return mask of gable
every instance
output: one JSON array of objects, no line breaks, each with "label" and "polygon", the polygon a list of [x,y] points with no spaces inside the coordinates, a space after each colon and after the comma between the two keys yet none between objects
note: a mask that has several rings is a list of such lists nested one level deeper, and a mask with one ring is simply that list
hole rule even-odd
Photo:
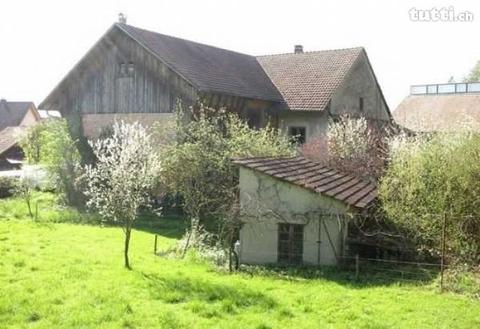
[{"label": "gable", "polygon": [[[363,117],[374,120],[391,121],[391,114],[385,99],[367,55],[363,49],[359,55],[351,66],[343,81],[334,92],[332,96],[329,111],[333,116],[346,115],[357,117]],[[360,97],[362,100],[362,105],[360,105]]]},{"label": "gable", "polygon": [[14,127],[22,125],[28,125],[33,123],[39,120],[39,117],[34,105],[32,102],[10,102],[3,99],[0,102],[0,131],[8,127]]},{"label": "gable", "polygon": [[[111,113],[163,113],[172,111],[179,97],[186,105],[196,99],[196,90],[194,86],[171,69],[150,52],[124,32],[115,24],[106,33],[71,70],[39,106],[44,109],[60,111],[65,116],[74,113],[90,114]],[[131,74],[122,74],[122,67],[129,70],[133,69]]]},{"label": "gable", "polygon": [[259,62],[265,71],[282,95],[287,105],[290,110],[313,111],[320,111],[326,108],[334,93],[343,82],[348,72],[359,55],[362,51],[362,48],[351,48],[349,49],[343,49],[274,55],[261,56],[257,57]]}]

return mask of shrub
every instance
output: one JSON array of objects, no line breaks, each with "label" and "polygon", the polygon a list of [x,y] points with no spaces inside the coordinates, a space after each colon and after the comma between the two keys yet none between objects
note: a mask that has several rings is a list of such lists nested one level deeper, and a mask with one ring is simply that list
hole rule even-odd
[{"label": "shrub", "polygon": [[64,200],[68,205],[72,205],[81,208],[84,206],[84,196],[76,181],[82,173],[80,164],[81,160],[77,143],[71,136],[66,120],[62,119],[56,119],[40,123],[32,127],[26,137],[21,144],[27,158],[27,162],[34,164],[38,163],[45,167],[56,190],[60,192]]},{"label": "shrub", "polygon": [[[285,135],[268,126],[260,129],[252,129],[234,113],[229,113],[222,109],[218,110],[204,107],[199,105],[186,114],[179,105],[176,129],[176,140],[165,148],[162,157],[162,181],[170,193],[179,194],[183,202],[183,209],[192,222],[188,237],[195,229],[195,223],[205,218],[227,218],[235,202],[237,194],[238,178],[237,169],[232,162],[232,158],[241,157],[264,156],[279,156],[294,155],[295,147]],[[235,230],[223,228],[222,232],[229,232],[221,238],[227,246],[231,245]],[[224,225],[238,225],[232,220],[223,220]],[[189,245],[190,238],[187,237],[185,246]]]},{"label": "shrub", "polygon": [[348,116],[342,116],[338,121],[330,120],[328,126],[326,136],[320,136],[310,141],[302,146],[302,153],[305,157],[322,162],[326,165],[344,172],[359,176],[371,178],[377,178],[381,176],[385,166],[385,156],[383,146],[387,132],[381,128],[370,128],[366,118],[352,118]]},{"label": "shrub", "polygon": [[10,197],[14,194],[15,186],[16,179],[12,177],[0,177],[0,198],[5,198]]},{"label": "shrub", "polygon": [[480,187],[480,135],[466,130],[458,133],[439,133],[431,136],[412,138],[401,136],[391,141],[390,165],[381,181],[380,190],[380,198],[387,215],[404,229],[420,247],[437,254],[441,253],[443,220],[446,215],[446,236],[447,250],[453,260],[463,259],[479,263],[480,259]]}]

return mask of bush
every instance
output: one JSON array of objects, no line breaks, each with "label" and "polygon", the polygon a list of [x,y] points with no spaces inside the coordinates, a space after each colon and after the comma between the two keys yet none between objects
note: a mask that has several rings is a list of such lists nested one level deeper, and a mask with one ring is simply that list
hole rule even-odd
[{"label": "bush", "polygon": [[464,260],[476,263],[480,262],[480,197],[480,135],[466,130],[458,133],[439,133],[434,135],[412,138],[402,136],[393,140],[390,147],[391,152],[389,168],[381,181],[380,190],[380,198],[387,215],[405,230],[412,239],[417,242],[418,246],[438,255],[442,248],[442,233],[444,218],[446,218],[446,238],[447,250],[452,260]]},{"label": "bush", "polygon": [[78,148],[78,143],[71,136],[66,120],[62,119],[56,119],[40,123],[32,127],[26,137],[21,144],[29,164],[41,164],[47,171],[54,186],[62,195],[63,199],[67,204],[82,208],[85,202],[84,196],[77,183],[78,179],[82,173],[80,164],[81,160]]},{"label": "bush", "polygon": [[12,177],[0,177],[0,198],[6,198],[11,197],[14,193],[16,183],[16,179]]},{"label": "bush", "polygon": [[385,165],[385,156],[383,147],[388,132],[384,128],[378,127],[376,128],[370,127],[368,121],[364,117],[354,118],[347,116],[341,116],[338,121],[330,119],[326,136],[320,136],[311,140],[302,146],[301,151],[304,156],[313,160],[319,161],[335,169],[358,176],[376,179],[382,175]]}]

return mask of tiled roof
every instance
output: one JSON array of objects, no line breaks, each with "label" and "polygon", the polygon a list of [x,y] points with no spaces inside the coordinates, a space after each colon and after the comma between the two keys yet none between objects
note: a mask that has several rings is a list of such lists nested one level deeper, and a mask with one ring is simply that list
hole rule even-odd
[{"label": "tiled roof", "polygon": [[328,104],[336,89],[341,85],[350,69],[359,55],[363,50],[363,48],[351,48],[344,49],[308,52],[297,54],[293,53],[277,55],[260,56],[256,58],[282,95],[290,110],[323,110]]},{"label": "tiled roof", "polygon": [[259,158],[253,158],[235,159],[233,162],[239,165],[305,188],[317,193],[328,196],[357,208],[364,208],[377,198],[377,190],[376,185],[368,181],[348,175],[344,174],[303,157],[274,158],[270,157],[261,157]]},{"label": "tiled roof", "polygon": [[397,123],[411,130],[422,132],[441,131],[450,132],[457,131],[466,125],[476,130],[480,131],[480,93],[466,93],[464,94],[418,95],[412,95],[408,96],[404,99],[393,113],[393,117]]},{"label": "tiled roof", "polygon": [[201,91],[219,93],[256,99],[261,99],[281,102],[283,98],[265,73],[255,57],[248,55],[211,46],[153,32],[123,24],[116,25],[152,52],[172,69],[196,87]]},{"label": "tiled roof", "polygon": [[24,135],[26,132],[28,128],[26,127],[6,127],[6,128],[0,131],[0,155],[2,154],[9,149],[17,144]]},{"label": "tiled roof", "polygon": [[12,102],[2,99],[0,102],[0,131],[7,127],[12,126],[19,126],[27,113],[30,107],[34,106],[32,102]]}]

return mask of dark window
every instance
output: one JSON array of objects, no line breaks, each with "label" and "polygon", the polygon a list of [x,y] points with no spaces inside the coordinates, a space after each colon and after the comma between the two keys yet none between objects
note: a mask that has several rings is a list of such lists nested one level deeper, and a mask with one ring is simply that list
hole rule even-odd
[{"label": "dark window", "polygon": [[306,141],[306,127],[289,127],[289,134],[294,140],[296,142],[300,144],[304,144]]},{"label": "dark window", "polygon": [[301,264],[303,260],[303,232],[304,226],[297,224],[288,224],[282,223],[278,225],[278,262],[285,264]]},{"label": "dark window", "polygon": [[118,69],[118,76],[121,77],[134,77],[135,73],[135,65],[131,62],[127,63],[120,63]]},{"label": "dark window", "polygon": [[364,101],[363,97],[360,97],[359,100],[359,108],[360,112],[363,112],[364,110]]}]

